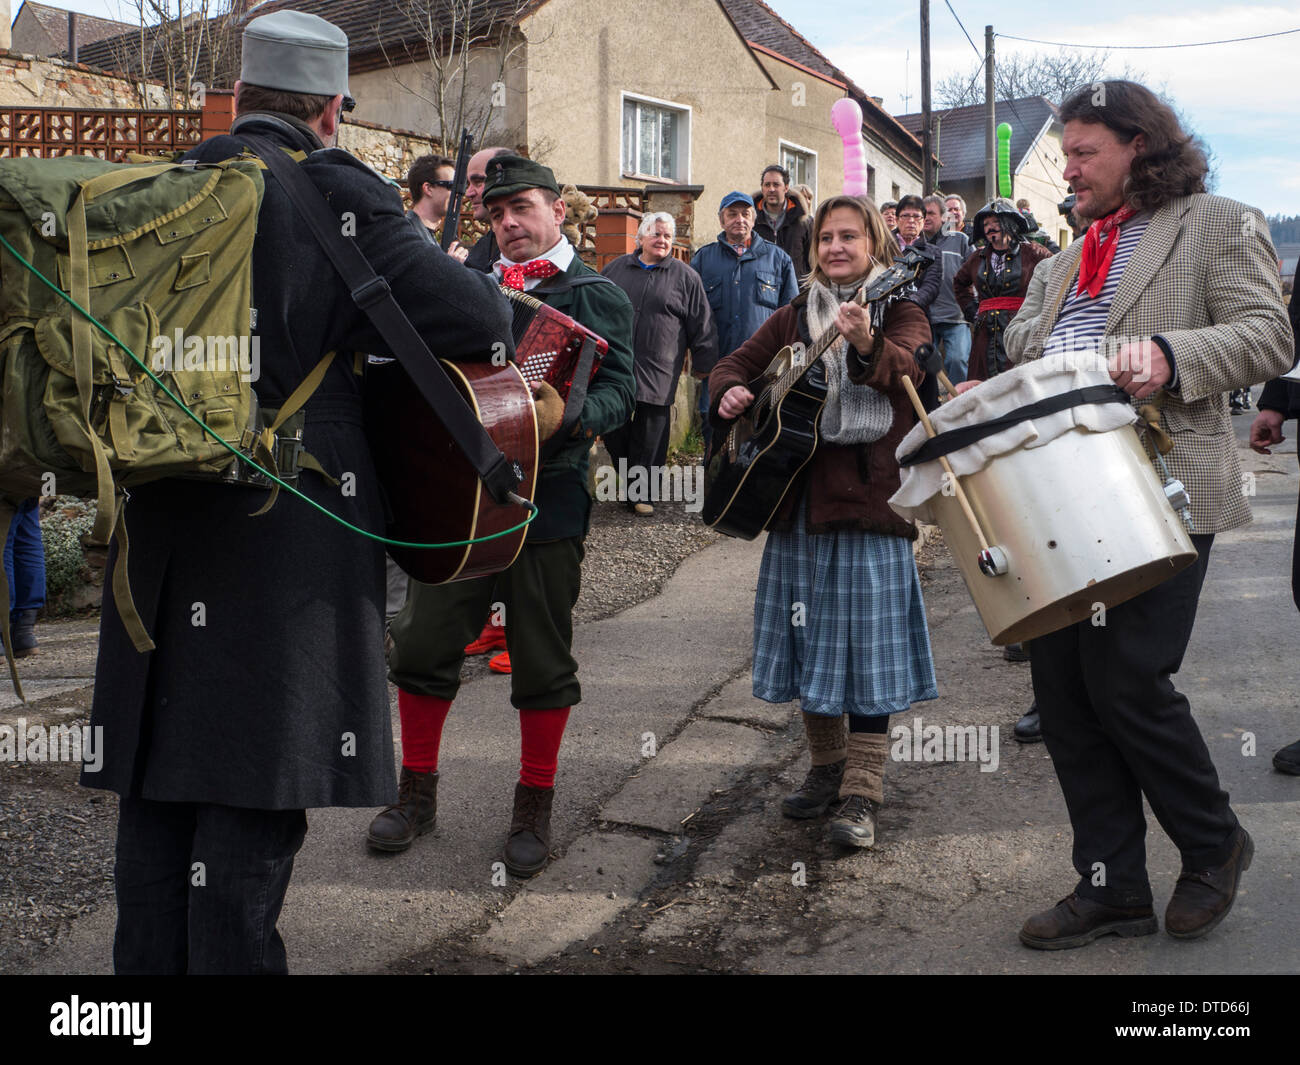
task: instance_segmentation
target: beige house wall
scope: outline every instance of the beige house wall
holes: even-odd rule
[[[759,53],[760,62],[781,89],[768,95],[768,129],[764,149],[767,155],[752,179],[752,191],[758,190],[762,166],[779,161],[780,142],[817,152],[817,186],[814,191],[817,202],[841,192],[844,184],[843,145],[831,122],[831,106],[845,95],[843,88],[765,53]],[[899,183],[902,194],[920,191],[921,177],[919,172],[898,162],[885,146],[867,137],[865,141],[867,162],[875,171],[874,199],[878,203],[890,199],[892,184]]]
[[[1049,130],[1035,145],[1013,177],[1014,199],[1029,199],[1032,214],[1044,230],[1063,248],[1070,242],[1071,234],[1064,217],[1058,213],[1057,205],[1068,195],[1068,186],[1062,177],[1065,162],[1060,131]]]
[[[681,183],[703,185],[695,242],[708,243],[718,231],[709,221],[722,197],[735,187],[752,193],[770,153],[767,108],[774,90],[757,61],[713,0],[682,0],[672,6],[670,14],[647,23],[643,7],[576,0],[552,0],[522,24],[529,43],[529,70],[527,130],[537,158],[553,168],[562,183],[644,186],[647,178],[624,175],[621,170],[622,92],[626,92],[690,109],[689,171]]]
[[[527,144],[525,103],[527,95],[526,46],[522,45],[511,55],[503,75],[500,48],[484,48],[471,55],[466,115],[477,144],[500,143],[513,147]],[[348,84],[358,105],[351,115],[358,119],[384,126],[421,132],[438,141],[442,140],[440,125],[433,102],[435,96],[430,67],[427,61],[422,63],[398,65],[352,74]],[[450,131],[448,154],[454,154],[460,131],[458,127]],[[484,113],[489,116],[485,136],[478,135]],[[450,87],[455,91],[459,82],[453,81]]]

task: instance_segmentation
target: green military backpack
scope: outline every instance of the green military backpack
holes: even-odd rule
[[[103,546],[116,533],[121,556],[112,585],[120,613],[139,651],[153,648],[132,602],[127,582],[124,489],[168,476],[217,475],[232,462],[250,419],[251,381],[259,369],[251,326],[251,253],[264,183],[257,160],[233,160],[216,166],[168,163],[116,164],[85,156],[0,159],[0,528],[7,530],[16,503],[35,496],[62,494],[97,499],[99,513],[89,541]],[[7,607],[0,612],[4,646],[10,652]]]

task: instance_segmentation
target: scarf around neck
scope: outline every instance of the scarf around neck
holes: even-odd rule
[[[1115,255],[1119,240],[1119,228],[1137,213],[1133,208],[1126,205],[1091,223],[1084,238],[1076,295],[1081,296],[1086,291],[1091,299],[1096,299],[1104,286]]]
[[[822,356],[826,374],[828,396],[820,418],[819,437],[831,444],[848,445],[874,442],[887,434],[893,422],[893,407],[889,398],[871,386],[855,384],[849,378],[846,340],[839,336]],[[849,285],[825,284],[815,281],[809,286],[806,310],[810,335],[815,339],[831,329],[840,304],[851,301],[864,286],[868,285],[885,271],[877,262],[864,280]]]

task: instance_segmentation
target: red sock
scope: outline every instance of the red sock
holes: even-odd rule
[[[419,772],[437,771],[440,745],[444,725],[452,704],[449,700],[412,693],[399,689],[399,713],[400,717],[403,767]]]
[[[521,729],[520,783],[537,788],[553,788],[557,766],[559,749],[571,707],[550,709],[523,709],[519,710]]]

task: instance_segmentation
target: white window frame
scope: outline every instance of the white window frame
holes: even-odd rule
[[[691,163],[691,132],[693,124],[693,108],[689,105],[621,90],[620,95],[618,120],[620,133],[619,156],[619,171],[623,177],[642,179],[661,183],[680,184],[690,184]],[[668,178],[623,169],[626,149],[623,117],[628,100],[680,113],[684,120],[679,126],[677,150],[684,164],[684,174]]]
[[[819,164],[819,156],[817,151],[811,148],[805,147],[780,137],[778,144],[778,160],[782,160],[782,152],[786,149],[811,157],[813,169],[813,181],[807,182],[813,190],[815,200],[820,203],[820,198],[818,194]],[[795,176],[791,173],[790,185],[799,184]]]

